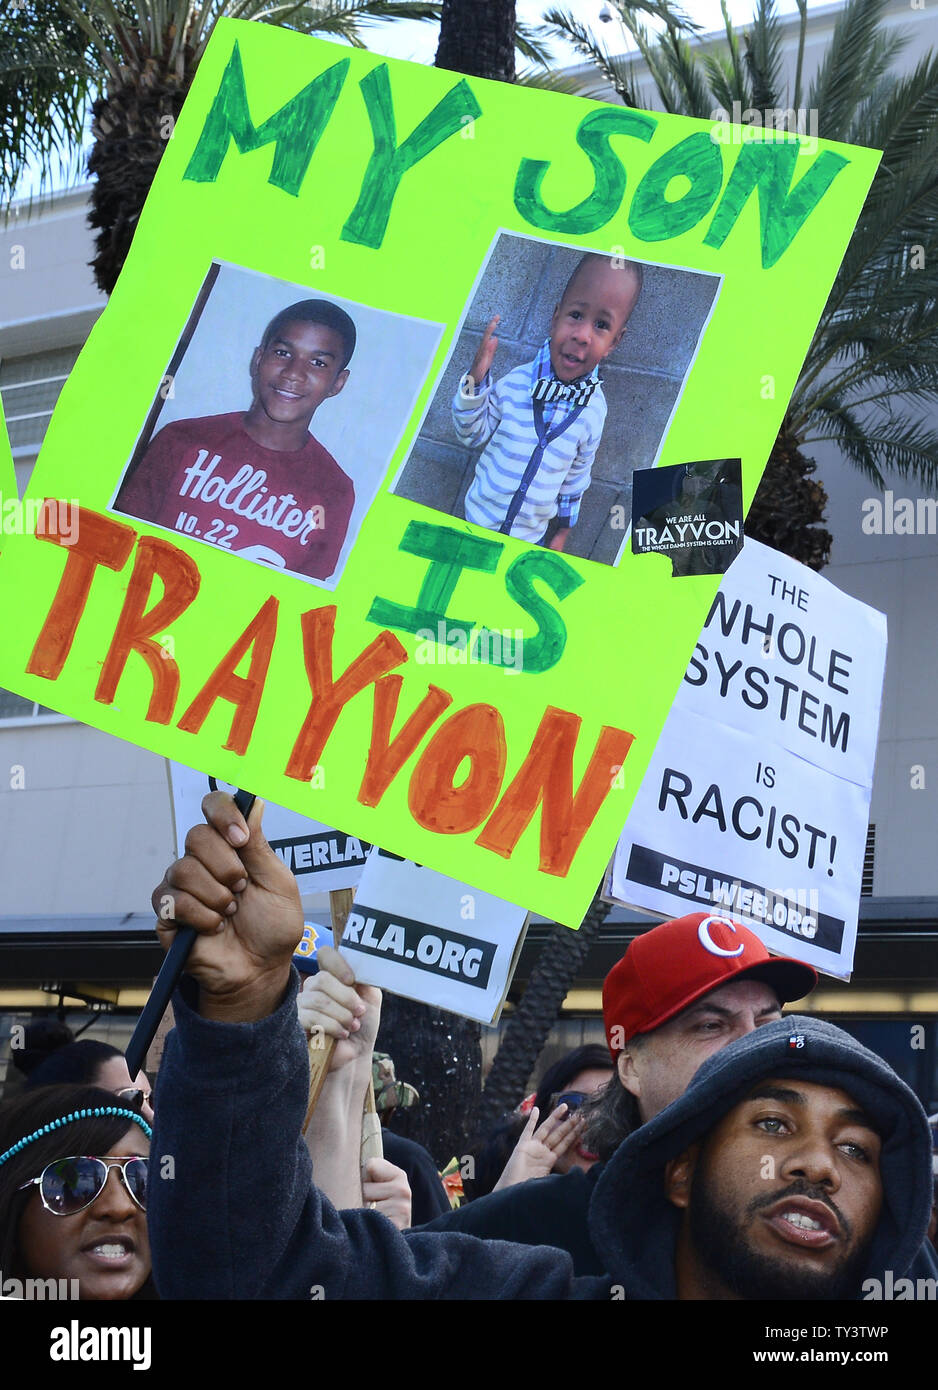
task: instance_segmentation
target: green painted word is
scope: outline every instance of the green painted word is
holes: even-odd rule
[[[562,601],[585,581],[566,560],[554,551],[532,549],[513,560],[504,574],[505,588],[512,599],[539,624],[537,633],[505,645],[495,639],[498,635],[474,619],[456,618],[447,612],[461,573],[467,569],[493,574],[497,568],[505,543],[424,522],[410,521],[398,546],[401,551],[430,561],[412,607],[376,596],[366,619],[383,627],[407,631],[425,640],[428,632],[444,647],[453,644],[470,651],[470,661],[484,660],[493,665],[508,665],[526,673],[541,673],[555,666],[562,658],[568,632],[558,610],[533,587],[533,580],[540,580]]]

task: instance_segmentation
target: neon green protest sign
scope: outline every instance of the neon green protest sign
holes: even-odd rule
[[[630,553],[626,515],[630,468],[738,458],[749,502],[877,163],[874,152],[792,139],[727,140],[733,129],[470,79],[348,50],[268,26],[220,21],[164,156],[119,284],[64,389],[29,489],[35,498],[80,498],[79,524],[9,539],[0,564],[0,594],[17,619],[4,633],[0,684],[79,719],[573,926],[579,921],[616,842],[720,577],[673,577],[666,557]],[[462,374],[492,352],[491,375],[474,394]]]

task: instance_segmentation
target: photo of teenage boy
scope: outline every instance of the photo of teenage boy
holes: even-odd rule
[[[284,308],[270,321],[250,361],[251,403],[246,411],[173,421],[161,429],[115,500],[114,509],[214,544],[253,561],[319,580],[332,576],[344,543],[355,499],[353,481],[308,429],[321,403],[340,394],[349,376],[348,364],[356,346],[356,328],[349,314],[327,300],[305,300]]]
[[[592,467],[605,422],[607,408],[597,368],[621,340],[641,292],[643,278],[641,265],[588,252],[578,263],[552,316],[549,336],[533,361],[521,364],[492,385],[491,372],[499,341],[493,334],[501,316],[491,318],[469,372],[460,381],[453,404],[453,423],[460,442],[474,448],[485,446],[464,503],[467,521],[560,551],[579,516],[580,501],[589,486]]]

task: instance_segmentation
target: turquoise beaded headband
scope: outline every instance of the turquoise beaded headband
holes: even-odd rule
[[[38,1128],[30,1134],[26,1136],[0,1155],[0,1165],[21,1151],[32,1142],[52,1132],[73,1121],[87,1118],[120,1117],[127,1118],[141,1128],[148,1140],[152,1135],[152,1129],[138,1112],[121,1107],[108,1106],[77,1110]]]

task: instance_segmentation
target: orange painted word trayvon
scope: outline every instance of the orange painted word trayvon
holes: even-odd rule
[[[451,711],[454,695],[433,683],[393,737],[403,677],[392,673],[409,659],[407,650],[392,632],[382,629],[338,676],[333,669],[336,606],[326,605],[300,614],[300,629],[310,702],[282,771],[297,782],[312,783],[325,763],[327,746],[345,705],[368,687],[373,692],[372,729],[356,800],[375,808],[429,732],[434,730],[407,778],[407,805],[417,825],[436,834],[459,835],[481,828],[475,843],[507,859],[542,804],[538,868],[548,874],[566,875],[584,835],[609,792],[633,741],[631,732],[603,726],[575,793],[572,766],[582,719],[571,712],[547,705],[517,773],[504,785],[508,751],[504,718],[493,703],[470,703]],[[131,652],[148,666],[152,684],[144,720],[198,735],[218,700],[234,706],[225,748],[243,756],[250,747],[277,637],[279,602],[271,594],[229,648],[184,709],[177,708],[181,674],[176,660],[157,640],[157,634],[181,618],[199,593],[201,576],[194,560],[163,538],[142,537],[136,545],[132,527],[80,509],[78,539],[67,546],[63,575],[25,670],[50,681],[59,678],[80,625],[98,566],[120,572],[134,555],[125,595],[95,686],[94,699],[111,706]],[[534,552],[513,562],[530,570],[563,562]],[[161,587],[159,602],[149,605],[155,579]],[[61,534],[44,532],[42,538],[64,545]],[[456,781],[457,770],[468,760],[466,779]],[[478,544],[500,550],[500,544],[483,539]]]
[[[48,524],[5,537],[0,560],[0,685],[504,899],[576,926],[602,876],[719,583],[719,574],[673,576],[667,555],[632,553],[627,529],[634,470],[738,458],[748,505],[876,165],[875,153],[764,130],[733,146],[706,122],[634,111],[381,59],[265,25],[220,21],[167,147],[116,291],[65,384],[27,498],[78,502],[42,510]]]

